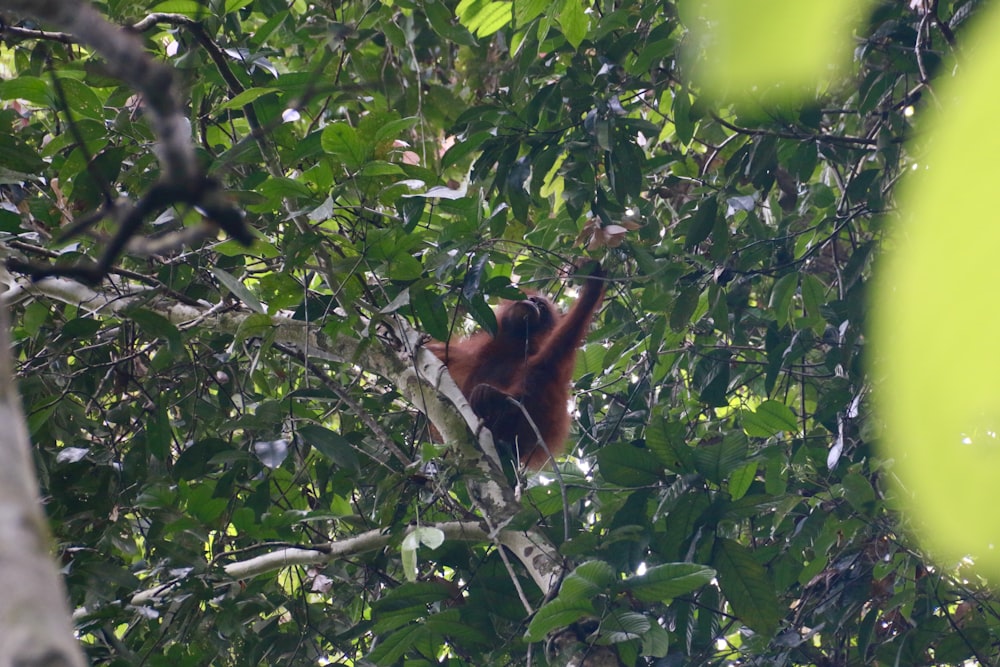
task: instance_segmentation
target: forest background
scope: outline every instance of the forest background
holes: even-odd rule
[[[534,0],[285,1],[7,2],[0,89],[0,239],[14,356],[25,426],[6,377],[0,507],[17,509],[33,521],[0,520],[4,567],[0,656],[84,664],[69,624],[92,665],[142,665],[951,665],[1000,663],[1000,604],[960,552],[932,562],[911,535],[893,458],[870,398],[881,368],[867,341],[875,259],[893,245],[885,230],[898,215],[897,185],[934,143],[928,120],[950,103],[939,91],[982,51],[968,35],[984,13],[976,0],[848,3],[826,23],[792,12],[757,24],[689,2]],[[495,327],[490,306],[528,286],[570,307],[581,286],[572,273],[588,258],[600,259],[607,274],[607,298],[576,360],[571,448],[554,469],[526,474],[506,462],[423,342]],[[51,531],[59,577],[49,565],[45,529]],[[33,512],[40,487],[48,529]]]

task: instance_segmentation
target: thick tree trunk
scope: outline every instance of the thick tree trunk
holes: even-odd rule
[[[0,310],[0,667],[21,666],[83,667],[87,662],[75,638],[62,580],[50,553],[50,536],[39,496],[26,425],[12,373],[12,361],[7,310],[4,305]]]

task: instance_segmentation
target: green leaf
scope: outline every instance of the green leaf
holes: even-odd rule
[[[324,151],[340,159],[350,171],[357,171],[364,163],[368,157],[355,130],[345,122],[340,121],[329,124],[321,133],[321,145]]]
[[[660,479],[661,471],[661,466],[655,455],[650,451],[625,443],[614,443],[598,449],[597,461],[603,478],[609,483],[629,487],[640,487],[654,484]]]
[[[755,437],[770,437],[782,432],[798,433],[799,425],[793,412],[784,404],[778,401],[769,399],[762,402],[755,411],[743,411],[741,421],[748,436]]]
[[[204,17],[208,11],[205,5],[197,0],[167,0],[158,4],[149,11],[152,13],[182,14],[192,18],[197,18]]]
[[[256,297],[252,294],[242,282],[224,270],[218,267],[212,267],[211,270],[216,279],[234,295],[250,308],[257,313],[265,313],[266,310]]]
[[[871,512],[876,498],[875,492],[871,484],[867,478],[855,472],[851,472],[846,474],[841,482],[843,488],[844,496],[857,511],[867,514]]]
[[[226,0],[225,11],[226,14],[232,13],[237,11],[252,4],[255,0]]]
[[[17,77],[3,81],[0,85],[0,99],[9,100],[15,100],[20,99],[41,107],[50,107],[53,103],[53,98],[47,81],[32,76],[22,75]]]
[[[780,327],[784,327],[790,322],[791,314],[791,304],[798,287],[799,277],[798,273],[792,272],[786,274],[777,280],[772,289],[768,306],[769,310],[774,313],[777,322]]]
[[[583,618],[595,615],[595,610],[589,600],[576,600],[568,601],[557,598],[541,607],[532,619],[524,636],[525,641],[533,642],[542,640],[550,631],[569,626]]]
[[[826,289],[822,282],[815,276],[811,274],[803,274],[800,287],[801,291],[805,321],[813,324],[816,334],[821,336],[826,324],[822,314],[822,308],[825,302]]]
[[[464,644],[470,643],[485,646],[491,646],[495,643],[496,635],[492,632],[486,632],[479,628],[472,626],[458,609],[449,609],[429,616],[426,621],[426,626],[428,630],[438,635],[448,637],[450,641],[454,641]]]
[[[421,608],[448,599],[451,595],[448,583],[441,581],[422,581],[402,584],[388,589],[383,597],[373,601],[373,607],[379,612],[400,611],[417,607]],[[386,629],[382,627],[379,631]]]
[[[448,7],[442,2],[428,2],[423,5],[429,24],[435,32],[455,44],[462,46],[475,46],[476,40],[464,27],[452,24],[452,14]]]
[[[532,522],[537,521],[537,516],[550,516],[561,512],[564,507],[564,499],[558,488],[554,488],[554,485],[539,485],[528,489],[525,493],[525,506],[530,508],[529,512]],[[581,500],[588,494],[582,486],[567,487],[565,500],[572,504]]]
[[[218,438],[207,438],[187,445],[180,453],[173,467],[172,473],[175,479],[182,480],[194,480],[212,471],[220,468],[226,463],[247,458],[245,452],[237,451],[228,443]]]
[[[90,86],[74,78],[60,78],[59,82],[66,97],[67,102],[75,118],[87,118],[104,122],[106,113],[102,101]]]
[[[368,161],[361,169],[358,173],[359,176],[367,177],[386,176],[405,176],[406,173],[399,165],[383,161]]]
[[[574,49],[578,49],[587,34],[589,23],[587,16],[580,0],[564,0],[558,19],[563,34]]]
[[[441,298],[427,290],[411,290],[410,297],[412,306],[416,315],[420,322],[422,330],[438,340],[447,340],[450,336],[449,326],[450,322],[447,311],[441,307]]]
[[[415,644],[427,635],[425,629],[418,625],[410,625],[396,630],[387,634],[383,639],[371,652],[367,657],[377,665],[387,666],[396,664],[399,659]]]
[[[481,37],[486,37],[509,24],[512,17],[512,3],[498,0],[461,0],[454,11],[461,22],[471,32]]]
[[[411,116],[405,118],[397,119],[386,122],[380,124],[374,135],[374,143],[380,143],[396,139],[402,132],[413,127],[421,120],[415,116]]]
[[[699,400],[709,406],[720,407],[728,405],[728,398],[727,394],[731,377],[731,351],[724,349],[717,349],[709,352],[697,362],[692,379],[694,385],[699,391]]]
[[[161,338],[167,341],[172,353],[178,355],[183,354],[184,346],[180,333],[176,326],[166,318],[159,314],[143,308],[130,308],[125,311],[127,316],[134,322],[141,327],[146,334],[155,338]]]
[[[706,239],[712,231],[718,216],[718,201],[715,197],[711,197],[702,201],[694,215],[689,221],[688,225],[688,229],[685,240],[685,249],[691,249]]]
[[[651,621],[645,615],[633,612],[622,612],[617,610],[604,617],[599,629],[599,636],[602,641],[611,644],[626,642],[640,638],[650,629]]]
[[[698,306],[703,291],[699,285],[690,285],[681,290],[674,301],[669,320],[670,328],[674,331],[681,331],[686,329],[690,323],[692,317]]]
[[[679,473],[685,471],[690,454],[686,450],[684,426],[677,422],[668,422],[663,419],[656,419],[648,427],[646,433],[646,444],[649,450],[655,454],[660,463],[670,471]]]
[[[473,134],[462,141],[457,142],[449,148],[441,160],[443,170],[461,161],[467,156],[478,151],[482,144],[492,136],[492,133],[488,131],[482,131]]]
[[[41,301],[34,301],[26,306],[20,321],[21,325],[29,336],[34,336],[39,332],[43,324],[49,319],[50,313],[50,309],[49,305]]]
[[[313,424],[305,424],[298,427],[298,434],[303,440],[341,468],[352,471],[356,471],[360,469],[358,458],[351,443],[341,435],[327,428]]]
[[[787,459],[782,455],[768,457],[765,466],[765,490],[767,494],[774,496],[782,496],[787,492],[788,472]]]
[[[620,130],[617,141],[609,158],[612,169],[613,181],[613,189],[616,195],[620,200],[625,201],[638,198],[642,190],[643,180],[643,153],[631,140],[624,137]]]
[[[79,317],[67,321],[59,330],[59,335],[60,339],[71,340],[90,337],[98,331],[101,327],[101,321],[87,317]]]
[[[12,135],[0,133],[0,166],[26,176],[42,173],[48,164],[40,158],[37,153]]]
[[[162,400],[157,404],[155,413],[147,419],[146,428],[146,441],[151,454],[162,462],[170,461],[173,433],[166,405]]]
[[[820,280],[815,276],[811,274],[803,274],[801,278],[801,289],[803,301],[803,308],[806,316],[813,317],[821,316],[821,308],[825,302],[825,298],[826,288]]]
[[[746,494],[756,477],[758,466],[758,462],[751,462],[745,466],[737,469],[729,475],[728,484],[728,488],[731,499],[735,501],[740,499]]]
[[[650,67],[672,54],[677,45],[677,40],[670,35],[676,28],[669,22],[664,22],[652,29],[642,47],[627,66],[631,74],[640,75],[649,71]],[[687,140],[683,140],[681,135],[678,131],[678,136],[685,145],[690,141],[690,134]]]
[[[516,27],[520,28],[524,26],[529,22],[540,15],[556,3],[551,0],[514,0],[513,5],[514,19]]]
[[[274,323],[269,315],[262,313],[255,313],[243,319],[240,323],[235,336],[235,341],[241,341],[253,338],[260,338],[265,339],[271,336],[274,330]]]
[[[662,658],[668,655],[670,644],[670,636],[666,629],[662,627],[657,623],[651,623],[648,631],[643,635],[642,650],[642,655],[649,656],[655,658]]]
[[[629,592],[639,599],[648,602],[667,602],[672,599],[692,592],[709,583],[717,575],[712,568],[693,563],[668,563],[649,568],[644,574],[631,577],[620,584],[621,589]]]
[[[721,442],[698,447],[694,451],[694,459],[698,471],[711,481],[721,485],[731,472],[745,465],[748,452],[748,442],[746,437],[741,431],[729,431],[723,437]]]
[[[758,563],[747,548],[732,540],[724,539],[717,539],[712,553],[712,564],[717,571],[719,584],[735,615],[751,629],[767,637],[773,636],[784,613],[780,605],[772,583],[763,566]]]
[[[565,600],[589,600],[609,588],[615,582],[615,572],[611,565],[603,561],[594,560],[581,564],[565,577],[559,591],[559,597]]]
[[[258,290],[267,303],[270,315],[280,310],[294,307],[301,303],[303,292],[302,286],[288,273],[273,273],[260,276]]]
[[[246,105],[263,96],[278,91],[276,88],[261,87],[259,88],[248,88],[219,106],[220,109],[239,109]]]

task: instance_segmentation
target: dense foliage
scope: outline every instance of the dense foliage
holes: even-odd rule
[[[14,317],[20,382],[43,489],[81,638],[94,664],[200,665],[317,664],[545,664],[563,643],[609,648],[624,665],[929,665],[1000,661],[1000,606],[956,570],[932,568],[906,538],[884,482],[892,467],[877,457],[863,356],[868,284],[897,180],[920,150],[919,122],[942,62],[958,47],[975,2],[878,3],[857,30],[852,67],[803,102],[732,106],[702,96],[680,53],[695,17],[673,3],[475,0],[315,3],[262,0],[131,2],[96,3],[116,24],[136,25],[149,51],[174,68],[184,87],[199,160],[244,212],[257,239],[249,249],[223,234],[193,248],[151,241],[204,224],[199,211],[182,205],[154,213],[94,295],[128,298],[128,308],[93,307],[62,279],[22,280]],[[515,477],[522,508],[510,525],[537,528],[564,558],[567,575],[549,598],[487,534],[455,540],[444,522],[475,520],[480,511],[463,480],[474,474],[454,448],[435,443],[426,420],[385,376],[359,362],[359,349],[386,345],[384,324],[404,319],[436,340],[493,325],[488,307],[520,284],[574,301],[573,267],[587,257],[600,258],[609,275],[607,301],[577,360],[572,450],[554,473]],[[16,22],[4,32],[0,162],[4,179],[0,231],[6,256],[68,265],[99,256],[117,227],[110,218],[63,240],[59,231],[119,198],[147,192],[159,173],[153,135],[136,94],[68,37]],[[335,557],[234,580],[230,566],[278,549],[313,546]],[[297,322],[356,344],[337,361],[283,341],[276,332]],[[336,558],[336,544],[382,537]],[[164,303],[200,312],[179,322]]]

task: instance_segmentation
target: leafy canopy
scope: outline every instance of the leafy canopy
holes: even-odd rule
[[[107,278],[92,288],[62,277],[33,282],[16,274],[14,326],[20,385],[42,486],[80,636],[94,664],[255,664],[502,665],[601,657],[628,665],[906,665],[996,664],[1000,631],[996,603],[973,575],[947,561],[931,569],[897,513],[900,491],[885,482],[908,464],[879,457],[880,422],[870,414],[871,373],[865,363],[872,263],[885,244],[885,223],[896,215],[895,184],[935,140],[925,131],[954,68],[941,63],[964,48],[976,2],[838,4],[838,19],[787,28],[803,3],[773,3],[745,21],[729,2],[714,5],[741,47],[700,54],[699,46],[729,41],[693,3],[461,0],[315,3],[264,0],[98,3],[111,22],[133,26],[148,51],[177,74],[199,166],[244,213],[255,240],[248,250],[182,199],[150,212]],[[149,192],[162,173],[147,107],[93,52],[25,21],[5,26],[0,91],[0,235],[8,258],[69,265],[99,256],[119,226],[112,215],[61,239],[69,224]],[[522,479],[482,467],[463,421],[423,400],[435,387],[413,379],[423,368],[406,326],[440,340],[494,324],[489,306],[527,286],[570,306],[578,287],[570,268],[586,257],[600,258],[610,276],[607,302],[577,358],[570,454],[552,471]],[[890,356],[873,355],[870,368],[902,380],[935,350],[919,337],[989,308],[963,307],[935,267],[945,258],[956,277],[992,263],[936,245],[887,286],[917,295],[884,312],[888,327],[910,322]],[[908,411],[886,413],[898,426],[961,403],[967,412],[936,425],[951,443],[978,426],[976,451],[988,458],[989,402],[973,380],[959,393],[943,372],[898,393]],[[914,193],[928,197],[925,220],[950,220],[939,193],[958,189],[946,155]],[[830,76],[780,81],[797,96],[772,96],[776,79],[754,79],[778,61],[810,71],[852,48]],[[936,456],[926,468],[943,472],[930,499],[966,499],[967,477]],[[988,123],[970,114],[948,149],[987,151]],[[694,69],[703,54],[712,63],[744,64],[716,89]],[[974,58],[991,55],[981,46],[957,67],[975,83]],[[989,178],[980,160],[958,185]],[[420,409],[424,405],[447,438],[434,438]],[[983,338],[965,348],[986,368]],[[961,333],[992,331],[986,316]],[[755,52],[761,40],[784,51]]]

